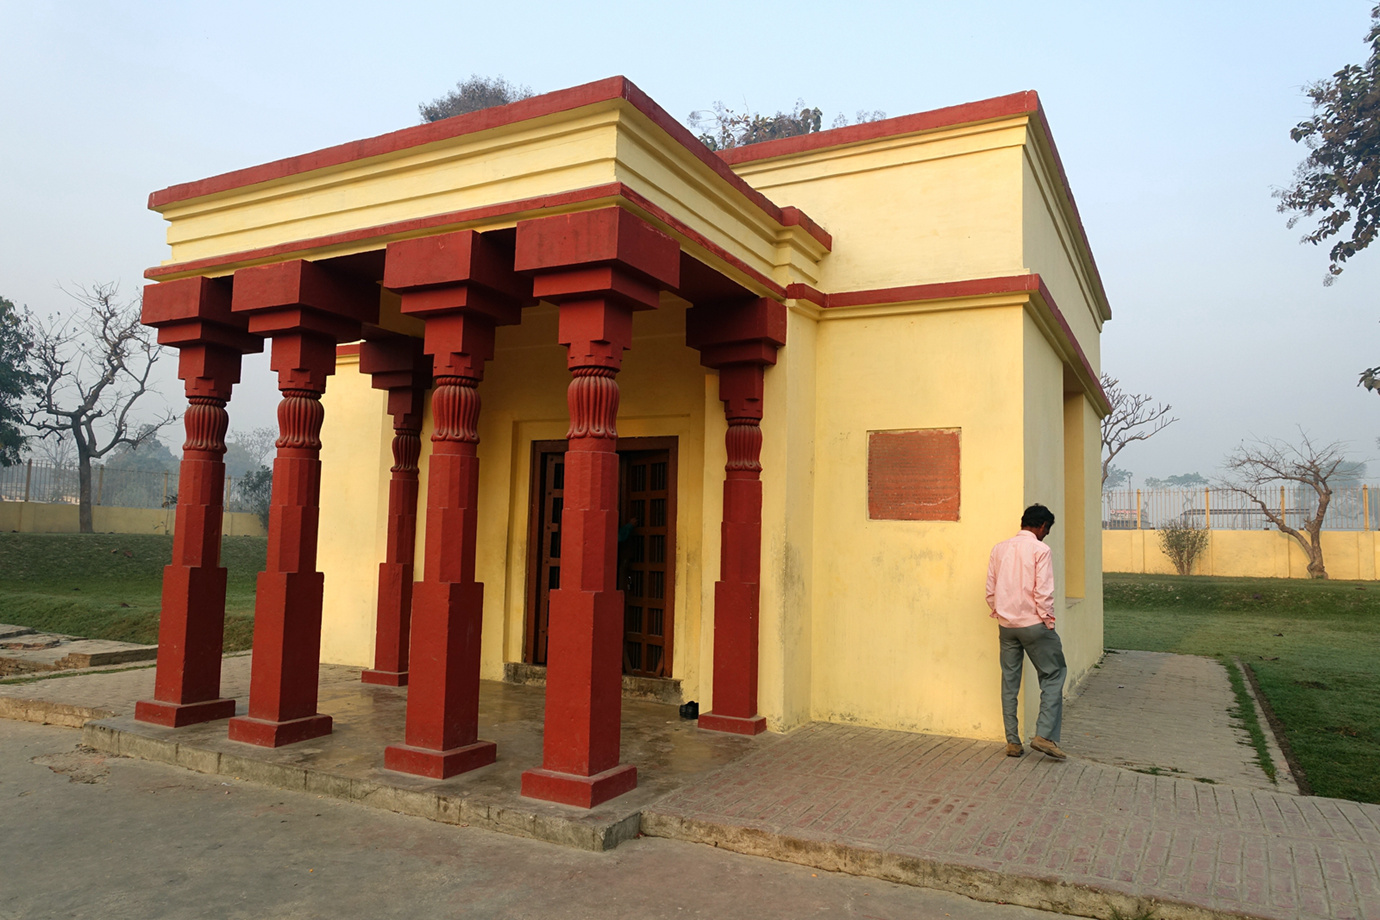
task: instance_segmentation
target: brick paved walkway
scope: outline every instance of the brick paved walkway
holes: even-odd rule
[[[1273,918],[1380,918],[1380,807],[1156,776],[1074,759],[1061,763],[1034,753],[1015,760],[994,743],[818,723],[663,798],[643,813],[643,833],[699,841],[751,853],[1055,910],[1105,917],[1108,904],[1131,916],[1155,900],[1157,918],[1228,913]]]

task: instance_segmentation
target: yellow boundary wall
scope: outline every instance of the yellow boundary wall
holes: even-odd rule
[[[0,502],[0,532],[41,533],[76,533],[80,531],[78,506],[71,504],[26,502]],[[95,506],[93,511],[93,530],[98,533],[145,533],[168,534],[175,530],[175,509],[149,509]],[[224,513],[223,520],[224,536],[265,536],[265,530],[255,513]]]
[[[1209,531],[1209,548],[1195,565],[1192,575],[1282,578],[1307,578],[1307,556],[1292,537],[1277,531],[1218,531]],[[1176,570],[1160,549],[1156,530],[1103,530],[1103,572],[1174,574]],[[1377,554],[1380,550],[1375,531],[1325,531],[1321,535],[1325,567],[1330,578],[1348,580],[1377,580]]]

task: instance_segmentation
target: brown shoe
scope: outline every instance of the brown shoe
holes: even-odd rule
[[[1061,760],[1067,759],[1067,754],[1061,750],[1055,742],[1040,736],[1033,736],[1030,742],[1032,748],[1048,756]]]
[[[1006,743],[1006,756],[1011,757],[1021,757],[1025,753],[1023,745],[1019,743]]]

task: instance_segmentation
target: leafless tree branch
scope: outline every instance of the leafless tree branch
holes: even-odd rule
[[[1162,403],[1154,404],[1150,395],[1130,393],[1123,390],[1118,379],[1103,373],[1100,382],[1111,406],[1111,411],[1101,422],[1101,435],[1103,455],[1102,468],[1102,481],[1105,485],[1113,459],[1130,443],[1147,440],[1179,419],[1170,415],[1171,405]]]

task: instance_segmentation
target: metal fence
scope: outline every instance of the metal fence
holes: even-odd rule
[[[98,506],[140,508],[163,508],[176,506],[179,475],[177,470],[161,471],[129,470],[92,465],[91,503]],[[55,466],[30,460],[22,464],[0,468],[0,501],[28,501],[42,503],[78,504],[79,478],[76,466]],[[243,480],[227,476],[224,497],[226,512],[246,512],[255,510],[243,487]]]
[[[1102,493],[1102,525],[1104,529],[1154,529],[1174,523],[1215,530],[1250,530],[1273,529],[1274,525],[1259,505],[1248,496],[1228,489],[1207,488],[1203,489],[1133,490],[1107,490]],[[1380,490],[1361,485],[1334,489],[1322,529],[1333,531],[1360,531],[1380,529]],[[1259,490],[1256,494],[1272,513],[1280,515],[1289,526],[1298,528],[1316,512],[1317,498],[1313,490],[1278,487]]]

